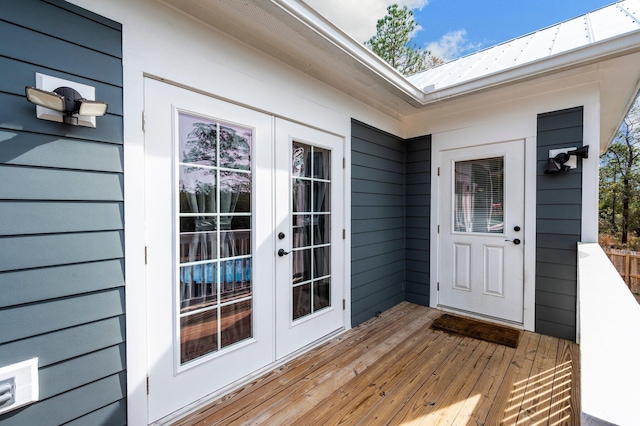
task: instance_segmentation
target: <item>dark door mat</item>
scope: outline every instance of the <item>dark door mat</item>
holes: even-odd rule
[[[464,336],[487,341],[498,344],[514,348],[517,348],[522,332],[521,330],[506,327],[495,324],[456,316],[448,314],[443,314],[432,323],[431,327],[437,329]]]

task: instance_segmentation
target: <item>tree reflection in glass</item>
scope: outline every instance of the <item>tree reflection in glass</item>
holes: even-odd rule
[[[251,157],[252,129],[180,112],[179,117],[178,165],[179,242],[180,320],[181,362],[192,360],[252,336],[251,245],[251,188],[252,184]]]

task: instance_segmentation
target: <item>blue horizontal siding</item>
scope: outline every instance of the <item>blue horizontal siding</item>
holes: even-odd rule
[[[123,149],[122,145],[71,139],[31,133],[8,131],[0,129],[0,140],[2,140],[2,148],[0,152],[0,162],[7,165],[28,166],[46,168],[123,173]]]
[[[93,262],[64,265],[6,272],[0,273],[0,287],[3,292],[0,302],[0,308],[52,299],[62,298],[79,294],[99,291],[124,286],[124,259],[113,259]]]
[[[537,115],[537,183],[536,230],[537,234],[536,253],[536,326],[537,332],[575,341],[576,331],[577,257],[577,244],[580,240],[581,233],[582,197],[582,176],[581,167],[565,174],[544,174],[550,149],[573,147],[580,148],[583,144],[583,107]]]
[[[121,315],[117,317],[113,317],[71,328],[61,330],[3,344],[0,353],[0,363],[4,365],[11,364],[35,357],[39,357],[39,364],[40,368],[112,346],[122,344],[125,336],[125,316]]]
[[[429,233],[431,140],[430,136],[408,140],[401,139],[354,120],[352,124],[352,165],[351,169],[352,260],[351,271],[352,325],[357,325],[396,304],[404,300],[425,305],[429,304]]]
[[[431,137],[427,136],[406,141],[407,146],[406,203],[407,207],[406,248],[405,256],[406,260],[405,290],[406,294],[406,300],[410,302],[428,306],[430,301],[430,237],[431,179]]]
[[[47,35],[37,30],[0,20],[0,31],[7,41],[16,41],[12,43],[4,43],[3,48],[4,56],[25,62],[59,70],[67,73],[88,76],[96,80],[118,86],[122,86],[122,71],[121,58],[88,48],[77,44],[75,38],[70,35],[71,40],[66,40]],[[51,20],[47,17],[31,13],[31,25],[40,25]],[[20,4],[29,3],[25,1]],[[13,7],[24,7],[16,5]]]
[[[351,227],[352,231],[352,280],[351,298],[352,326],[357,325],[369,319],[377,314],[404,300],[405,188],[405,146],[403,140],[353,120],[352,125],[352,163],[351,167],[352,185]]]
[[[124,252],[124,222],[122,49],[120,25],[62,0],[5,0],[0,15],[0,110],[0,216],[0,291],[0,320],[6,327],[0,335],[0,367],[35,357],[39,359],[40,401],[0,416],[1,425],[126,424],[126,370]],[[96,129],[36,119],[35,106],[26,101],[23,88],[34,85],[37,72],[96,87],[96,98],[109,104],[108,115],[96,118]]]

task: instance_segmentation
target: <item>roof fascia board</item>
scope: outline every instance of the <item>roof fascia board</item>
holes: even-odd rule
[[[529,63],[440,89],[432,85],[422,88],[416,85],[380,58],[370,50],[344,32],[300,0],[268,0],[271,7],[279,10],[285,15],[296,21],[348,57],[376,76],[387,89],[417,108],[430,105],[499,87],[526,81],[554,73],[577,68],[616,57],[632,54],[640,51],[640,30],[628,33],[534,61]]]
[[[599,61],[640,51],[640,31],[626,34],[535,61],[531,63],[446,88],[440,89],[426,88],[422,90],[371,51],[345,33],[305,4],[296,0],[269,0],[277,6],[333,45],[377,75],[397,90],[410,98],[418,106],[424,106],[497,87],[521,82],[549,74],[583,66]]]
[[[322,16],[302,2],[295,0],[270,0],[276,5],[333,45],[366,67],[396,89],[419,103],[424,96],[423,92],[400,73],[384,61],[380,57],[352,38]]]

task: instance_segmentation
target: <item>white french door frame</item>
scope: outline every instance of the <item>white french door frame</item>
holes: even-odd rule
[[[274,216],[275,220],[274,229],[275,252],[281,249],[290,253],[284,256],[276,256],[276,359],[280,359],[328,336],[347,328],[343,313],[346,308],[347,281],[344,277],[344,259],[346,235],[343,234],[344,224],[344,170],[343,166],[344,150],[344,139],[336,135],[278,118],[275,122],[276,159]],[[330,305],[295,320],[291,318],[293,306],[291,280],[292,257],[297,253],[293,246],[292,226],[294,215],[292,211],[292,142],[329,151],[330,185],[330,242]],[[310,276],[309,285],[323,281]],[[314,175],[309,175],[310,182],[316,179]],[[283,240],[275,236],[282,232]],[[315,199],[311,198],[311,204],[315,203]],[[324,181],[326,177],[319,180]]]
[[[524,197],[525,201],[523,231],[523,240],[529,243],[524,244],[524,260],[523,329],[530,331],[535,331],[535,288],[536,212],[536,136],[495,142],[505,142],[517,140],[524,140]],[[442,177],[438,175],[441,164],[440,152],[445,150],[477,147],[487,143],[481,143],[471,144],[467,138],[457,138],[451,135],[432,134],[431,205],[430,211],[432,219],[430,226],[430,307],[438,308],[439,256],[440,237],[438,228],[441,203],[450,202],[447,194],[440,194],[440,188],[439,181]]]
[[[125,260],[125,279],[128,284],[126,301],[127,311],[126,321],[127,341],[128,419],[133,424],[149,424],[147,387],[149,383],[148,374],[149,370],[147,352],[148,348],[147,295],[148,291],[146,263],[146,232],[145,169],[139,165],[145,164],[144,82],[148,79],[160,81],[166,84],[193,91],[242,107],[271,115],[273,121],[280,118],[339,136],[344,144],[341,150],[344,160],[342,192],[342,221],[344,230],[343,247],[343,262],[341,281],[343,288],[344,310],[341,305],[344,331],[351,329],[351,296],[350,289],[351,263],[351,118],[325,110],[314,104],[299,110],[292,116],[283,116],[246,103],[227,98],[220,98],[213,93],[197,90],[192,87],[146,73],[139,73],[130,84],[142,96],[129,96],[130,108],[139,112],[128,114],[142,119],[125,121],[125,135],[128,142],[124,147],[126,178],[125,177],[126,227],[125,242],[127,253]],[[322,342],[318,341],[287,356],[245,378],[231,384],[205,399],[215,398],[241,386],[256,376],[288,361]],[[196,401],[184,410],[190,410],[207,401]],[[169,417],[176,418],[187,411],[182,410]]]
[[[147,404],[150,421],[161,421],[165,417],[273,362],[273,327],[270,320],[273,304],[273,261],[271,256],[272,216],[271,198],[259,200],[260,194],[271,194],[272,134],[273,119],[266,114],[240,107],[193,91],[154,80],[146,80],[145,85],[146,119],[149,127],[146,131],[145,158],[144,164],[147,187],[145,192],[146,226],[146,242],[148,249],[148,261],[145,274],[147,282],[147,363],[149,386]],[[250,238],[251,280],[250,337],[243,337],[228,346],[228,350],[220,348],[200,353],[197,359],[182,361],[178,349],[181,330],[179,317],[178,257],[176,236],[178,232],[178,171],[181,167],[178,162],[178,117],[183,113],[190,115],[194,121],[203,120],[240,127],[251,131],[251,179]],[[205,259],[194,259],[217,265],[219,260],[229,256],[219,251],[216,241],[215,256]],[[193,311],[196,316],[223,310],[222,302],[219,298],[214,310],[209,308]],[[213,212],[218,218],[222,211],[217,206]],[[216,328],[221,317],[218,313]],[[215,167],[223,167],[216,161]],[[214,187],[220,187],[217,179]],[[230,302],[228,306],[240,306]],[[229,170],[240,168],[229,166]],[[200,380],[204,376],[211,379]]]

